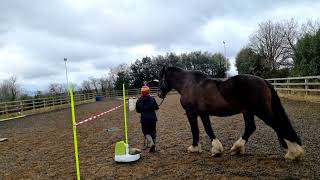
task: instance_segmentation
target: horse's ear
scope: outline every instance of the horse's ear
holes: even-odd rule
[[[166,68],[167,67],[163,66],[160,72],[160,77],[158,78],[163,79],[164,77]]]
[[[166,68],[167,67],[163,66],[161,72],[163,72],[164,73]]]

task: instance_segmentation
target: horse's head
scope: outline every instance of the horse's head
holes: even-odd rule
[[[168,92],[172,89],[169,83],[168,84],[167,75],[166,69],[164,66],[160,72],[159,79],[159,83],[158,96],[163,99],[165,98]]]

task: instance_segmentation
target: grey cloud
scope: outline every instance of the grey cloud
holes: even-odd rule
[[[52,66],[47,66],[41,65],[43,66],[38,66],[35,70],[35,68],[30,69],[26,69],[22,72],[23,76],[21,76],[25,79],[34,79],[34,80],[38,79],[47,78],[51,76],[57,75],[59,71],[57,69],[50,67]]]
[[[185,1],[172,0],[154,1],[143,0],[131,1],[97,1],[100,5],[94,5],[95,1],[86,1],[91,6],[86,9],[80,10],[76,8],[78,1],[71,2],[64,0],[47,1],[39,0],[3,0],[0,7],[0,51],[5,47],[17,46],[23,50],[22,57],[33,64],[21,71],[7,70],[19,74],[25,79],[41,79],[41,82],[49,81],[61,78],[64,67],[63,58],[67,57],[70,73],[80,73],[90,68],[102,72],[109,67],[125,62],[131,63],[138,57],[128,50],[133,47],[146,44],[155,47],[155,53],[161,54],[171,51],[179,51],[183,52],[199,50],[213,52],[223,52],[222,39],[227,42],[227,54],[229,58],[234,58],[239,49],[245,44],[250,30],[239,31],[238,26],[250,26],[255,27],[258,19],[264,19],[276,9],[286,11],[286,8],[304,6],[313,6],[317,1],[299,1],[295,0],[275,1],[271,0],[259,1],[254,0],[230,1],[197,0]],[[233,24],[224,24],[220,27],[212,27],[205,36],[201,30],[211,21],[219,20],[223,23],[231,19],[238,24],[232,29]],[[78,76],[82,78],[86,76],[85,73]]]
[[[111,43],[116,45],[129,46],[138,43],[150,43],[164,46],[168,44],[190,38],[198,27],[204,24],[209,20],[214,17],[232,16],[239,17],[251,17],[279,5],[293,3],[292,1],[283,1],[275,3],[271,1],[260,2],[251,0],[243,1],[234,1],[232,4],[226,1],[214,1],[210,0],[200,1],[188,1],[184,2],[178,1],[138,1],[129,5],[125,8],[121,8],[126,4],[118,4],[108,7],[108,3],[105,8],[109,10],[116,9],[111,13],[106,13],[100,8],[95,8],[85,13],[79,13],[63,1],[40,1],[34,0],[32,1],[5,1],[0,10],[17,26],[22,25],[39,30],[67,38],[77,39],[81,39],[85,41],[99,43]]]

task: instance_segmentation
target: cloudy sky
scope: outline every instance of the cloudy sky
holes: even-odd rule
[[[165,0],[83,0],[27,0],[1,0],[0,11],[0,81],[14,75],[18,78],[18,82],[22,88],[30,91],[45,90],[50,83],[65,83],[65,70],[63,58],[68,57],[69,79],[76,84],[89,77],[99,77],[107,75],[107,69],[116,66],[121,63],[130,63],[146,55],[153,56],[170,52],[178,53],[202,50],[212,52],[223,52],[222,40],[226,42],[227,57],[233,62],[237,52],[247,44],[249,35],[254,32],[259,22],[270,20],[284,20],[292,17],[301,22],[311,18],[316,19],[320,17],[320,1],[294,0],[280,1],[236,0],[232,1],[198,0],[187,1]],[[235,72],[234,66],[230,71]]]

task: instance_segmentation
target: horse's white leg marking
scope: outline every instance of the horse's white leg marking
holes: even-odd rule
[[[290,160],[297,160],[303,157],[304,153],[304,149],[299,145],[295,142],[292,142],[288,140],[284,139],[288,147],[287,154],[286,152],[285,159]]]
[[[201,145],[202,144],[198,143],[198,146],[194,146],[192,145],[187,148],[188,152],[194,153],[197,152],[201,153],[202,152]]]
[[[222,144],[221,143],[218,139],[213,139],[212,142],[212,147],[211,152],[213,157],[214,156],[220,155],[222,154],[224,149],[223,148]]]
[[[245,152],[245,145],[246,141],[241,138],[237,140],[233,145],[231,149],[231,155],[242,154],[246,153]]]

